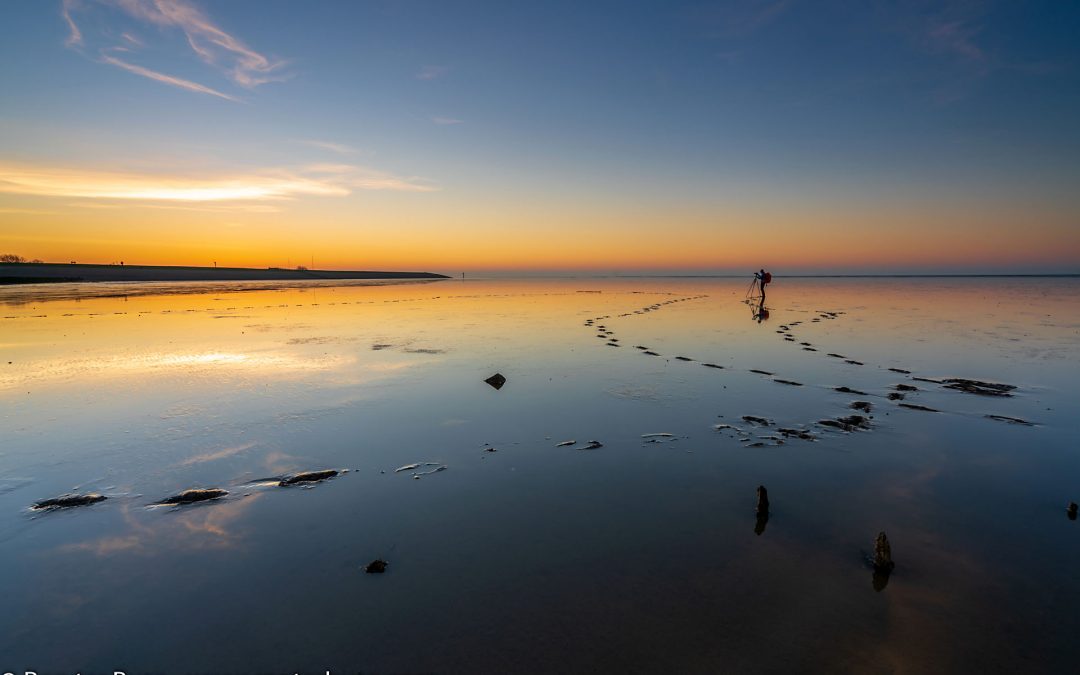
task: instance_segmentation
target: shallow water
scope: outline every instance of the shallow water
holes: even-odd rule
[[[5,671],[248,672],[778,672],[999,672],[1072,670],[1077,658],[1080,522],[1067,519],[1064,505],[1079,500],[1080,279],[926,279],[776,279],[762,321],[744,300],[746,281],[722,279],[598,279],[285,286],[157,284],[150,295],[88,287],[6,289],[0,300],[0,543],[0,667]],[[897,567],[881,589],[865,559],[879,530],[888,533]],[[1009,397],[979,396],[915,378],[959,377],[1016,385]],[[28,509],[34,502],[73,491],[105,494],[105,502],[47,513]],[[173,508],[148,505],[193,486],[228,489],[222,500]],[[324,467],[350,472],[310,487],[279,487],[273,478]],[[819,422],[850,415],[856,399],[872,404],[868,429],[845,432]],[[758,484],[768,486],[772,512],[766,524],[753,515]],[[390,562],[385,575],[363,573],[376,557]],[[887,399],[897,384],[915,385],[902,401]],[[482,381],[498,371],[508,382],[498,390]],[[777,428],[806,431],[813,440],[781,436]],[[985,417],[991,414],[1030,421],[1033,427]]]

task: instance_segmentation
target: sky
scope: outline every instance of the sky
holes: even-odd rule
[[[1080,273],[1080,4],[1071,2],[750,0],[745,2],[329,2],[170,0],[9,0],[0,5],[0,251],[53,262],[314,267],[484,273],[741,273],[762,267],[783,273]]]

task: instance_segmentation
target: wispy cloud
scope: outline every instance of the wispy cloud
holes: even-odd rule
[[[434,65],[426,65],[421,68],[415,77],[420,80],[434,80],[448,73],[450,68],[446,66]]]
[[[70,12],[75,5],[75,0],[64,0],[62,4],[61,14],[68,26],[69,34],[64,43],[69,47],[79,46],[83,44],[82,34],[79,28],[72,18]]]
[[[452,125],[461,124],[465,121],[458,119],[438,116],[434,116],[430,118],[432,122],[438,125]]]
[[[132,73],[167,84],[187,90],[216,96],[230,101],[239,102],[237,98],[198,83],[165,74],[132,64],[107,54],[102,54],[100,60],[104,63],[116,66]]]
[[[696,24],[706,27],[713,37],[728,38],[740,38],[747,37],[772,23],[785,13],[792,4],[791,0],[750,0],[746,2],[728,3],[698,7],[689,12]]]
[[[376,190],[430,192],[437,188],[415,177],[401,177],[364,167],[348,165],[314,165],[297,169],[275,168],[250,173],[213,176],[162,175],[51,166],[0,164],[0,192],[35,196],[189,203],[244,202],[293,199],[303,196],[346,196],[357,190]]]
[[[148,47],[146,43],[129,31],[122,31],[114,25],[133,19],[163,30],[173,29],[182,32],[189,48],[202,62],[216,69],[237,85],[250,90],[261,84],[286,79],[290,76],[282,71],[287,62],[261,54],[214,23],[199,9],[185,0],[62,0],[61,15],[68,26],[69,34],[65,42],[68,47],[81,51],[93,49],[99,61],[160,82],[188,90],[238,101],[237,97],[224,94],[216,89],[115,58],[112,53]],[[93,45],[87,44],[88,38],[75,19],[92,12],[96,15],[91,25],[98,26]]]
[[[329,141],[309,139],[297,141],[303,144],[333,152],[339,154],[353,154],[357,152],[356,148],[343,144]]]
[[[950,54],[972,62],[983,62],[986,57],[985,52],[976,44],[975,39],[981,28],[963,20],[944,21],[937,19],[932,19],[928,22],[923,37],[924,43],[930,52]]]

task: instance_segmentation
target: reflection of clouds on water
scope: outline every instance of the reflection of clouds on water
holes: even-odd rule
[[[258,443],[254,442],[249,442],[239,445],[226,448],[216,451],[202,454],[188,458],[179,463],[179,466],[188,466],[217,460],[229,457],[254,447]]]
[[[87,553],[100,557],[108,557],[120,554],[135,554],[145,556],[157,556],[181,550],[186,551],[214,548],[231,548],[244,536],[230,529],[234,522],[243,517],[254,502],[263,495],[259,493],[224,500],[155,510],[154,517],[161,515],[153,524],[142,517],[149,509],[133,510],[129,504],[120,509],[127,532],[104,536],[96,539],[62,545],[58,548],[63,554]]]
[[[309,374],[313,371],[339,370],[355,362],[355,357],[347,355],[325,355],[310,357],[284,352],[255,352],[202,351],[186,353],[164,352],[130,356],[120,356],[40,362],[27,371],[8,375],[0,375],[0,388],[13,388],[32,383],[37,385],[67,380],[74,377],[127,378],[140,375],[155,376],[173,374],[186,376],[231,375],[285,376]]]

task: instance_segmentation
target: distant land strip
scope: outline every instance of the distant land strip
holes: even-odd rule
[[[39,263],[0,263],[0,284],[68,283],[75,282],[104,282],[213,281],[260,281],[264,280],[281,281],[360,279],[441,279],[450,277],[428,272],[373,271],[348,271],[269,268],[264,269],[248,268],[170,266],[71,264]]]

